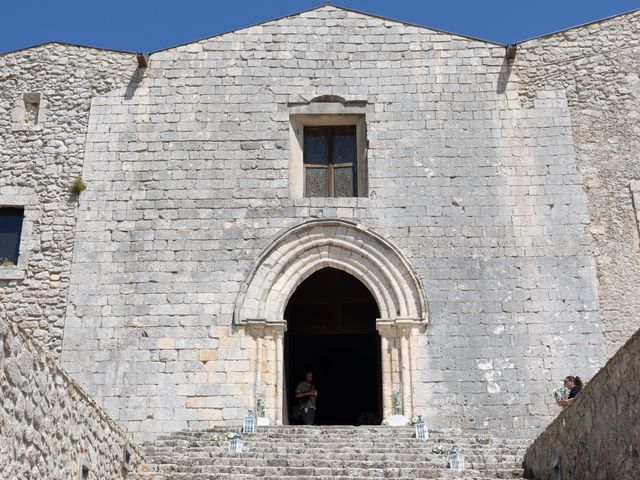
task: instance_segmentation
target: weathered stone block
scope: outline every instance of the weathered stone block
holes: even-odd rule
[[[216,360],[218,358],[218,354],[217,350],[202,350],[198,351],[198,359],[203,362],[207,362],[212,360]]]

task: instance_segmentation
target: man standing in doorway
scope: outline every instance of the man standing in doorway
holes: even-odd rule
[[[316,400],[318,393],[312,382],[313,374],[311,371],[307,371],[305,375],[305,379],[299,382],[295,391],[295,396],[298,400],[298,406],[303,425],[314,425],[316,406]]]

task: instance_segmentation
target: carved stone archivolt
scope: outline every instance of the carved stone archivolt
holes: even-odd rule
[[[351,274],[368,287],[377,302],[380,312],[380,323],[412,321],[425,324],[427,320],[426,304],[420,281],[409,264],[397,248],[380,235],[354,222],[336,219],[309,220],[286,231],[274,240],[258,258],[239,295],[236,305],[234,319],[237,324],[245,324],[256,320],[267,323],[281,323],[288,300],[299,284],[316,271],[329,266]]]

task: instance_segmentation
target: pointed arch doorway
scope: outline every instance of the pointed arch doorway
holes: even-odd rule
[[[379,312],[375,299],[364,284],[350,274],[334,268],[324,268],[314,273],[301,283],[291,297],[285,310],[287,329],[284,336],[284,376],[288,407],[284,417],[294,424],[292,412],[296,402],[294,392],[297,384],[304,376],[307,370],[312,370],[314,377],[314,384],[318,390],[316,425],[349,425],[380,424],[382,420],[382,381],[380,337],[375,325]]]
[[[315,219],[301,223],[282,232],[273,239],[256,259],[238,295],[234,310],[234,324],[254,340],[250,363],[247,405],[261,411],[275,424],[288,423],[288,412],[291,401],[289,389],[295,389],[292,376],[300,374],[289,371],[286,379],[285,336],[291,336],[289,321],[285,313],[294,294],[305,281],[324,269],[341,271],[361,283],[375,300],[379,315],[375,320],[375,327],[380,339],[379,347],[382,375],[382,417],[387,418],[397,406],[405,416],[412,417],[415,402],[415,373],[420,370],[417,332],[427,325],[427,307],[421,283],[416,273],[398,248],[382,235],[355,222],[339,219]],[[355,401],[350,391],[343,395],[347,402]],[[331,287],[331,282],[324,282],[325,287]]]

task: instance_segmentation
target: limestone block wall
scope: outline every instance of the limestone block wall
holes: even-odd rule
[[[637,477],[638,459],[640,455],[640,371],[640,329],[627,342],[607,363],[586,386],[570,407],[566,408],[545,430],[528,449],[525,455],[524,464],[531,478],[538,480],[549,480],[557,478],[554,468],[562,471],[562,478],[587,478],[600,479]]]
[[[0,318],[16,322],[56,356],[60,353],[74,237],[78,199],[67,190],[74,177],[81,176],[91,98],[115,88],[128,85],[136,71],[135,55],[60,44],[48,44],[42,46],[0,55],[0,206],[24,206],[25,218],[19,264],[15,267],[0,267]]]
[[[40,347],[34,344],[29,335],[16,324],[0,319],[0,471],[5,479],[21,479],[25,478],[72,479],[79,478],[79,462],[85,459],[90,465],[90,478],[113,479],[125,478],[128,472],[122,468],[124,446],[129,446],[132,466],[140,462],[140,453],[124,432],[57,364],[56,360]]]
[[[338,218],[358,221],[396,246],[420,277],[428,307],[429,324],[411,341],[416,351],[413,368],[415,413],[424,413],[434,427],[490,430],[516,436],[531,435],[548,423],[556,412],[550,392],[569,370],[590,376],[602,363],[602,340],[586,198],[575,163],[571,118],[564,89],[546,89],[523,104],[517,75],[504,58],[504,47],[325,6],[315,10],[154,54],[138,88],[128,98],[123,87],[92,101],[83,174],[89,186],[80,205],[62,355],[63,365],[114,418],[140,437],[186,428],[236,423],[252,403],[254,338],[233,324],[234,303],[260,252],[281,232],[310,218]],[[368,173],[368,196],[356,198],[290,198],[290,109],[326,94],[365,104]],[[265,370],[276,368],[277,351],[268,340],[261,357]]]
[[[577,166],[588,201],[591,221],[589,232],[593,238],[593,251],[597,262],[598,288],[607,356],[611,356],[640,326],[640,247],[636,217],[630,186],[632,181],[640,179],[640,164],[637,153],[640,148],[640,79],[638,75],[640,64],[640,12],[635,12],[520,44],[514,67],[520,79],[519,88],[522,101],[529,102],[543,91],[565,91],[570,112]]]

